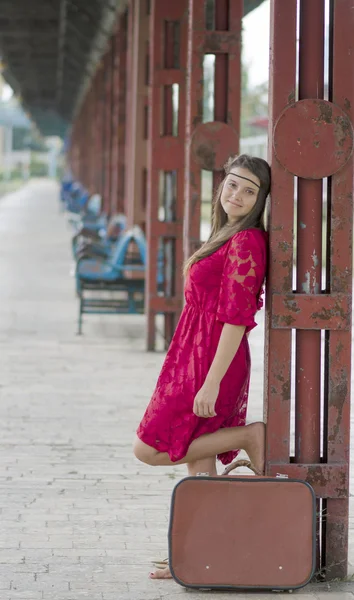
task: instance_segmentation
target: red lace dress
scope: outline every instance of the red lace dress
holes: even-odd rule
[[[204,382],[214,357],[224,323],[246,326],[246,333],[256,326],[254,315],[262,307],[261,292],[266,270],[267,252],[267,233],[254,229],[249,229],[235,234],[231,239],[214,253],[193,265],[187,277],[185,287],[185,298],[186,302],[160,373],[155,390],[137,431],[138,437],[144,442],[161,452],[167,452],[173,462],[179,460],[185,456],[192,441],[203,434],[214,432],[220,428],[245,425],[250,375],[250,354],[247,336],[244,335],[238,350],[221,382],[216,405],[217,416],[208,419],[197,417],[193,412],[194,398]],[[228,464],[237,456],[238,450],[218,455],[223,464]]]

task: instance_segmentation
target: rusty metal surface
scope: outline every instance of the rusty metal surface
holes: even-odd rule
[[[193,159],[198,165],[202,169],[213,171],[216,170],[222,170],[225,163],[229,156],[236,155],[239,141],[239,137],[237,132],[233,127],[226,123],[215,121],[206,123],[200,124],[195,129],[191,138],[191,151]]]
[[[301,294],[290,294],[284,295],[278,294],[274,294],[272,298],[273,313],[272,316],[272,327],[278,329],[287,329],[287,328],[300,329],[351,330],[351,305],[352,301],[351,296],[340,293],[335,294],[313,294],[309,295]]]
[[[268,474],[271,463],[288,463],[290,454],[290,430],[289,432],[291,397],[291,330],[282,330],[271,328],[274,311],[271,294],[292,294],[293,240],[294,210],[293,196],[294,192],[294,184],[292,175],[284,169],[276,159],[272,144],[269,149],[272,165],[272,202],[269,225],[270,235],[270,264],[267,287],[270,292],[266,296],[265,383],[264,387],[265,395],[264,416],[267,423],[266,456],[266,469]],[[272,0],[271,5],[271,24],[270,57],[271,63],[269,96],[270,110],[270,121],[269,138],[272,139],[274,125],[286,106],[293,104],[295,97],[296,63],[296,18],[297,4],[296,0],[289,0],[286,4],[281,0]]]
[[[349,493],[349,473],[347,463],[331,464],[320,464],[316,463],[312,464],[287,464],[279,463],[275,464],[271,463],[269,466],[269,475],[274,476],[278,474],[284,474],[291,478],[303,480],[309,483],[314,489],[315,493],[318,498],[331,498],[335,499],[342,498],[347,498]]]
[[[265,413],[267,420],[267,473],[284,472],[293,477],[303,478],[313,485],[318,497],[319,522],[321,532],[318,541],[322,569],[327,579],[345,576],[347,569],[350,373],[351,343],[353,176],[352,79],[344,74],[353,72],[354,58],[352,31],[354,27],[354,0],[331,3],[330,24],[330,62],[329,99],[324,101],[324,3],[320,0],[300,2],[299,98],[296,102],[295,85],[296,43],[296,3],[284,3],[274,0],[271,4],[272,26],[271,53],[271,94],[272,116],[270,126],[272,169],[272,208],[270,218],[270,270],[268,280],[266,350]],[[290,456],[291,330],[296,330],[295,363],[295,456]],[[322,272],[323,176],[329,178],[327,205],[327,237],[326,276],[324,282]],[[296,225],[297,249],[293,257],[294,231],[294,174],[298,176]],[[296,262],[296,290],[292,290],[293,258]],[[321,345],[321,329],[325,332],[323,349]],[[323,352],[325,357],[323,371],[321,365]]]
[[[319,179],[330,176],[342,168],[349,158],[353,149],[353,130],[350,120],[343,111],[332,103],[325,100],[304,99],[287,108],[280,116],[275,127],[273,140],[276,156],[286,169],[298,177],[310,179]],[[327,152],[330,147],[332,152]]]
[[[310,295],[319,294],[321,290],[322,248],[322,200],[323,190],[322,181],[317,179],[318,153],[324,154],[324,148],[327,148],[327,155],[332,155],[328,148],[333,149],[329,120],[330,109],[323,104],[324,88],[324,50],[325,8],[323,0],[314,0],[310,5],[300,0],[300,19],[298,55],[299,65],[299,102],[296,106],[306,110],[297,115],[296,127],[299,132],[301,148],[304,135],[304,120],[307,120],[307,128],[312,137],[307,138],[303,152],[307,154],[307,160],[315,173],[311,180],[305,179],[302,172],[304,165],[302,160],[303,154],[298,157],[300,176],[297,183],[297,215],[296,270],[296,292]],[[296,329],[295,345],[295,463],[319,463],[321,454],[321,331]],[[308,98],[319,98],[319,104],[312,104]],[[319,540],[320,522],[318,528],[318,546]],[[321,508],[318,502],[317,511]],[[320,564],[318,555],[318,568]],[[289,140],[290,145],[294,140]]]

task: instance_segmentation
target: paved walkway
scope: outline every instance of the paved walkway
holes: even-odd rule
[[[172,600],[189,597],[193,600],[228,598],[288,598],[287,594],[206,594],[187,592],[172,581],[154,582],[148,579],[151,558],[166,556],[166,534],[170,493],[177,480],[184,475],[184,468],[152,469],[140,464],[132,457],[131,443],[135,429],[151,393],[163,358],[162,354],[147,354],[144,349],[144,317],[85,317],[83,338],[75,336],[77,305],[70,270],[70,230],[58,208],[56,184],[46,181],[33,181],[21,190],[0,200],[0,527],[0,600]],[[262,329],[261,325],[252,337],[254,366],[249,419],[261,417],[262,369]],[[298,593],[305,600],[329,597],[333,600],[354,600],[354,582],[309,586]],[[351,536],[351,573],[354,569],[354,540]]]

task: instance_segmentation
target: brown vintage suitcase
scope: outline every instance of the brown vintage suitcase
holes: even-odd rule
[[[316,504],[314,491],[310,485],[303,481],[278,477],[240,475],[211,477],[202,475],[185,478],[176,485],[172,493],[169,533],[169,564],[172,575],[176,582],[188,588],[209,589],[292,590],[305,586],[312,578],[315,570],[316,534]],[[237,461],[242,467],[248,461]]]

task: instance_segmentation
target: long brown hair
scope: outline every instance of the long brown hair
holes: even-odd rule
[[[185,275],[194,263],[212,254],[224,244],[236,233],[245,229],[254,228],[264,231],[265,227],[264,219],[266,206],[266,200],[270,190],[271,177],[269,164],[263,159],[243,154],[236,157],[230,157],[224,167],[225,173],[225,177],[218,187],[214,199],[212,213],[212,223],[210,235],[208,239],[186,262],[183,270]],[[240,167],[248,170],[260,180],[260,187],[255,204],[251,211],[236,223],[232,225],[228,224],[228,217],[221,204],[221,195],[227,176],[234,167]]]

